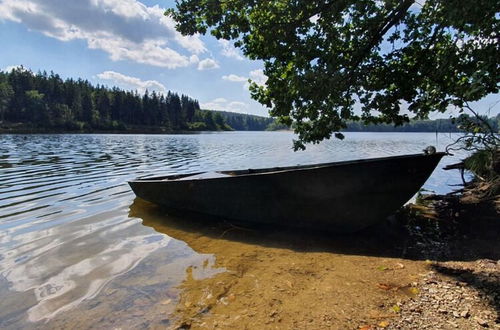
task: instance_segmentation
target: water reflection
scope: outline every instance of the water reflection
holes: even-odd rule
[[[177,299],[175,292],[171,292],[185,277],[186,269],[193,266],[203,270],[195,276],[202,278],[224,270],[213,267],[214,259],[211,255],[196,253],[185,244],[141,225],[136,218],[129,218],[124,214],[114,217],[110,214],[100,213],[107,220],[91,217],[34,233],[30,232],[15,236],[19,242],[28,242],[11,249],[3,255],[0,271],[9,284],[10,293],[0,304],[0,311],[12,311],[12,302],[18,299],[26,299],[25,293],[32,292],[34,299],[30,296],[28,308],[25,312],[28,320],[34,322],[51,320],[56,324],[70,320],[67,315],[74,307],[79,306],[79,310],[92,309],[89,313],[74,315],[81,321],[86,320],[91,325],[98,316],[106,314],[111,306],[121,304],[120,313],[137,313],[161,303],[162,299],[171,299],[173,307]],[[109,292],[101,292],[104,287],[117,288],[124,292],[130,290],[135,294],[109,297]],[[138,295],[148,297],[140,305],[125,302]],[[102,310],[90,308],[94,299],[107,308]],[[20,292],[18,297],[11,292]]]
[[[414,275],[425,270],[425,263],[410,263],[401,259],[404,254],[405,233],[397,226],[384,225],[350,235],[334,235],[324,232],[288,229],[277,227],[246,228],[198,215],[172,215],[170,211],[136,198],[131,208],[129,216],[141,218],[145,226],[150,226],[159,232],[185,242],[197,252],[215,255],[217,266],[228,270],[202,279],[187,277],[181,284],[180,300],[176,312],[177,320],[174,327],[196,328],[257,329],[270,324],[279,328],[327,328],[324,315],[347,328],[358,328],[357,318],[365,319],[380,315],[387,315],[384,305],[409,294],[408,289]],[[377,283],[385,283],[388,279],[399,290],[388,292],[377,289]],[[380,271],[380,267],[391,270],[389,279],[387,273]]]
[[[151,227],[156,231],[185,242],[196,251],[201,253],[214,254],[219,258],[224,258],[225,251],[229,254],[234,252],[228,247],[234,242],[250,245],[273,248],[283,248],[297,252],[325,252],[346,255],[366,255],[382,257],[402,257],[404,244],[406,237],[402,227],[396,224],[384,223],[359,232],[348,234],[341,234],[310,229],[298,229],[268,225],[248,226],[239,224],[235,225],[228,220],[209,217],[199,214],[187,214],[166,209],[140,199],[136,198],[130,209],[130,216],[142,219],[143,225]]]
[[[135,197],[125,182],[139,176],[158,175],[220,169],[236,169],[291,165],[420,152],[425,146],[436,143],[434,134],[349,134],[345,141],[331,141],[310,147],[306,152],[294,153],[291,149],[292,134],[261,132],[230,132],[217,134],[175,135],[0,135],[0,296],[0,328],[27,328],[35,322],[51,327],[77,327],[83,325],[145,327],[132,317],[139,314],[150,324],[165,324],[178,296],[177,286],[185,280],[188,269],[193,269],[194,276],[205,277],[224,271],[224,266],[216,265],[214,253],[200,245],[200,241],[209,242],[215,238],[202,231],[181,227],[173,231],[157,230],[160,222],[151,223],[150,208],[133,203]],[[445,184],[460,182],[459,175],[438,170],[425,185],[440,192],[451,189]],[[437,147],[442,150],[448,138],[443,135]],[[238,231],[231,231],[223,235],[238,235]],[[179,234],[190,231],[194,236]],[[205,235],[205,239],[190,239]],[[447,157],[444,162],[455,161]]]

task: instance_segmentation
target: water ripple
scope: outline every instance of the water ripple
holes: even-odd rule
[[[178,282],[182,281],[185,267],[206,262],[210,257],[199,255],[183,244],[140,224],[139,219],[128,216],[128,210],[135,197],[125,182],[138,176],[163,175],[210,170],[269,167],[416,153],[432,143],[442,150],[451,138],[442,135],[437,142],[435,134],[356,133],[348,135],[345,141],[330,141],[309,147],[307,151],[294,153],[291,148],[292,134],[264,132],[232,132],[212,134],[175,135],[0,135],[0,292],[3,298],[0,302],[0,327],[10,325],[14,328],[24,327],[27,323],[49,320],[97,296],[110,283],[120,283],[131,276],[148,276],[152,270],[146,260],[152,259],[155,265],[170,264],[169,269],[178,269]],[[458,175],[437,170],[425,186],[441,192],[451,189],[443,183],[451,184],[459,182]],[[159,288],[164,291],[176,283],[166,280]],[[447,158],[444,162],[454,162],[454,158]]]

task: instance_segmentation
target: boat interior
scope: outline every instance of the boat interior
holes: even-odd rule
[[[138,180],[151,181],[182,181],[187,180],[210,179],[245,175],[273,173],[284,171],[294,170],[315,168],[334,165],[336,166],[374,161],[378,161],[386,159],[413,157],[418,155],[405,155],[401,156],[396,156],[379,158],[369,159],[365,159],[318,164],[300,165],[281,167],[277,167],[257,169],[230,170],[224,171],[213,171],[179,174],[157,177],[150,177],[138,178]],[[435,153],[439,155],[443,155],[446,153]]]

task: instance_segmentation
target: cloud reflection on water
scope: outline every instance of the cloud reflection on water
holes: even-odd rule
[[[269,167],[383,156],[420,152],[427,145],[436,143],[435,134],[360,134],[348,133],[345,141],[328,141],[320,145],[310,146],[306,152],[294,153],[291,149],[292,134],[263,132],[231,132],[194,135],[4,135],[0,140],[0,275],[0,290],[3,298],[0,302],[0,326],[24,327],[23,317],[33,322],[68,318],[78,311],[85,311],[88,323],[102,325],[93,312],[100,308],[100,314],[126,312],[139,308],[128,300],[127,286],[144,286],[144,292],[155,292],[155,299],[172,295],[170,289],[183,281],[187,267],[201,265],[208,259],[209,269],[199,274],[205,276],[224,270],[213,268],[215,257],[196,253],[185,244],[141,224],[139,219],[128,216],[128,209],[135,197],[125,182],[138,176],[193,172],[203,170]],[[460,179],[438,169],[428,182],[427,187],[449,190],[443,183],[457,183]],[[118,298],[108,298],[97,308],[92,309],[88,301],[98,300],[107,287],[119,286],[122,295]],[[440,151],[446,143],[442,137]],[[159,302],[151,299],[148,306]],[[115,302],[118,310],[110,310]],[[454,162],[450,157],[445,162]]]

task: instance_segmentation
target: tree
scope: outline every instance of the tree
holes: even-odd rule
[[[90,90],[83,90],[82,101],[81,108],[82,106],[82,120],[88,124],[92,126],[93,126],[97,125],[98,121],[98,113],[95,109],[93,100],[92,95]]]
[[[126,129],[127,125],[144,125],[161,127],[171,130],[185,129],[190,127],[187,122],[189,115],[194,119],[195,114],[199,109],[199,102],[185,95],[180,98],[178,94],[170,92],[166,96],[155,91],[150,94],[147,90],[142,96],[138,92],[125,91],[115,87],[111,89],[101,85],[93,86],[89,81],[80,79],[76,80],[71,78],[64,80],[57,74],[52,71],[49,76],[45,71],[35,74],[30,70],[20,67],[8,72],[0,72],[0,121],[35,124],[40,128],[73,130],[112,129]],[[176,124],[171,124],[170,115]]]
[[[56,127],[62,128],[66,128],[66,125],[71,122],[71,109],[65,104],[59,104],[59,103],[54,105],[51,116],[53,120],[53,125]]]
[[[223,117],[222,116],[219,112],[216,112],[214,116],[213,115],[213,119],[215,123],[218,130],[225,130],[226,128],[226,124]]]
[[[4,73],[0,73],[0,122],[3,122],[5,118],[5,113],[12,97],[14,94],[14,92],[12,88],[8,82],[7,78]]]
[[[177,21],[177,30],[186,35],[209,32],[219,39],[233,40],[248,58],[264,61],[264,73],[268,78],[264,86],[251,83],[250,90],[253,98],[269,108],[271,114],[287,125],[292,125],[299,137],[294,148],[303,148],[306,142],[318,142],[333,135],[344,138],[340,132],[349,120],[361,120],[367,123],[393,123],[400,126],[411,118],[424,119],[432,112],[443,112],[450,106],[463,107],[466,102],[478,100],[491,93],[498,93],[500,46],[498,39],[500,2],[488,0],[467,1],[455,0],[416,1],[410,0],[350,0],[266,1],[244,0],[236,1],[186,0],[177,2],[177,8],[166,11]],[[412,116],[401,111],[404,105]]]
[[[25,116],[31,120],[34,124],[41,123],[46,124],[51,120],[50,116],[48,112],[47,106],[44,100],[45,95],[40,93],[36,90],[29,90],[25,92],[25,102],[26,106],[25,111]]]
[[[160,103],[160,124],[169,130],[173,129],[172,128],[169,120],[168,113],[168,106],[167,101],[164,95],[162,94],[159,101]]]
[[[147,125],[151,125],[151,118],[152,114],[150,104],[150,99],[149,92],[150,91],[146,90],[142,98],[142,112],[141,116],[142,120],[141,124]]]
[[[102,87],[96,91],[95,96],[95,107],[98,113],[99,113],[99,117],[102,122],[101,125],[104,124],[110,120],[111,116],[111,103],[110,96],[108,90],[103,87]]]
[[[113,100],[111,108],[111,120],[115,121],[119,121],[123,118],[121,118],[122,113],[121,112],[124,106],[125,97],[125,93],[117,88],[115,86],[112,90],[113,97],[112,100]]]
[[[26,103],[27,101],[25,92],[34,89],[33,77],[32,73],[21,66],[13,69],[8,75],[8,81],[13,90],[14,94],[7,109],[6,117],[8,116],[10,120],[15,122],[20,121],[31,120],[31,118],[26,118],[25,115]]]
[[[181,121],[182,115],[181,116],[182,109],[181,100],[177,93],[174,93],[168,92],[167,97],[167,102],[169,110],[169,120],[171,124],[173,129],[179,129],[183,126]]]
[[[212,112],[208,111],[206,111],[204,115],[204,121],[208,130],[217,130],[217,126]]]

